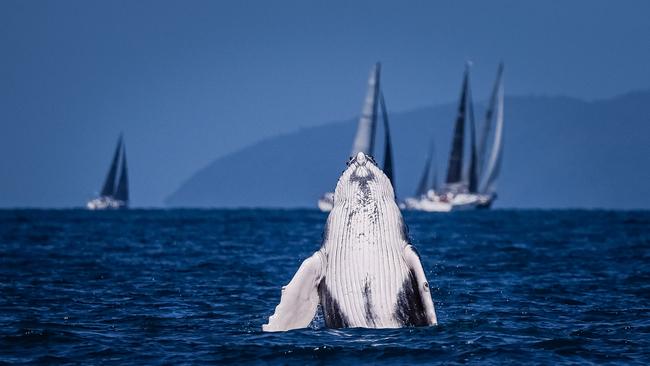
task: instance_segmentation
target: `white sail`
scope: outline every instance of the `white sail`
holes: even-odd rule
[[[488,162],[485,177],[484,188],[482,191],[487,193],[491,193],[495,192],[496,179],[498,176],[500,170],[503,145],[503,135],[504,113],[504,93],[503,82],[501,81],[499,85],[496,119],[496,124],[494,136],[494,142]]]
[[[358,125],[356,136],[354,140],[352,150],[350,156],[356,156],[360,151],[367,155],[373,155],[374,139],[377,117],[377,103],[380,84],[380,63],[376,63],[371,71],[368,81],[368,88]]]
[[[355,157],[360,151],[369,156],[373,156],[375,132],[376,128],[378,111],[380,88],[380,63],[376,63],[371,70],[368,82],[368,87],[357,129],[356,135],[354,140],[350,157]],[[319,209],[324,212],[331,212],[334,202],[334,194],[331,192],[327,192],[319,199],[318,204]],[[386,135],[386,142],[390,138]],[[392,158],[390,164],[392,172]]]
[[[483,177],[486,166],[488,142],[488,137],[492,129],[492,124],[497,102],[497,97],[503,72],[504,64],[500,63],[497,71],[497,75],[490,98],[488,107],[486,111],[482,132],[479,140],[478,151],[478,176]]]

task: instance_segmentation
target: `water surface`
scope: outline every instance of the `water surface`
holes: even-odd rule
[[[319,316],[308,329],[272,334],[259,331],[279,300],[281,286],[289,281],[302,261],[319,248],[326,215],[312,210],[135,210],[124,212],[0,210],[0,364],[50,364],[71,363],[94,364],[150,364],[360,362],[376,364],[453,363],[495,364],[650,363],[650,212],[570,211],[493,211],[440,214],[406,213],[406,221],[430,282],[440,326],[384,330],[353,329],[326,330]]]

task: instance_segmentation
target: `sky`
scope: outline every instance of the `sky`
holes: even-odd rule
[[[157,206],[189,176],[218,157],[265,138],[306,127],[351,118],[359,113],[370,68],[375,61],[383,62],[382,84],[390,109],[398,111],[451,102],[457,98],[464,61],[473,61],[472,78],[476,99],[486,98],[499,60],[506,63],[506,90],[509,95],[563,95],[590,100],[606,98],[631,91],[650,88],[650,1],[632,1],[354,1],[5,1],[0,2],[0,206],[79,206],[100,189],[119,132],[125,133],[134,206]]]

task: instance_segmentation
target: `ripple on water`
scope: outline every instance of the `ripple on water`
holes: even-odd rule
[[[311,210],[191,210],[113,212],[0,210],[0,363],[16,364],[105,363],[174,364],[185,363],[288,363],[337,362],[381,364],[445,363],[518,364],[650,363],[650,265],[650,212],[577,211],[490,211],[432,215],[409,212],[404,216],[431,283],[440,326],[426,328],[333,330],[324,328],[322,317],[317,316],[310,328],[282,333],[264,333],[259,330],[279,301],[280,287],[289,281],[302,261],[320,246],[325,215]]]

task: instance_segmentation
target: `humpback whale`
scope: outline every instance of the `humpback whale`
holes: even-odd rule
[[[389,179],[369,156],[361,152],[352,157],[337,183],[334,195],[334,206],[327,219],[321,248],[303,262],[290,282],[282,288],[281,298],[274,313],[262,327],[264,331],[282,331],[307,327],[314,317],[320,304],[325,324],[329,328],[363,327],[368,328],[390,328],[435,325],[437,321],[429,286],[418,253],[409,242],[406,226],[395,200],[395,195]]]

